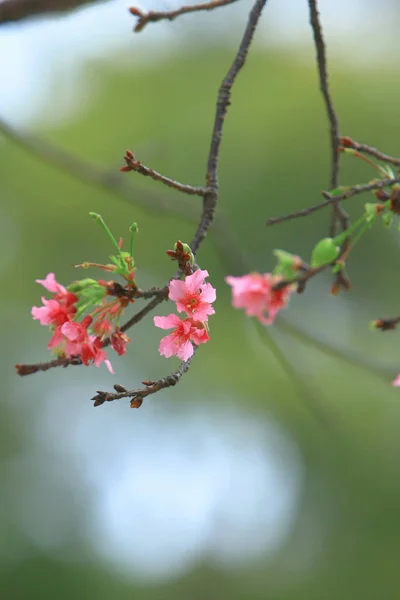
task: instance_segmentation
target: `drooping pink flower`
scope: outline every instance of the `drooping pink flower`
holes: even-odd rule
[[[193,354],[193,347],[191,341],[197,345],[205,343],[209,340],[208,332],[204,324],[189,318],[182,320],[176,315],[172,314],[166,317],[154,316],[154,322],[155,326],[165,329],[175,329],[172,333],[165,337],[160,341],[159,352],[167,358],[175,355],[179,358],[184,361],[188,360]]]
[[[392,386],[396,387],[400,387],[400,374],[393,380],[392,385]]]
[[[31,313],[34,320],[39,320],[41,325],[50,325],[59,326],[70,320],[76,312],[76,307],[72,304],[65,304],[54,299],[47,300],[45,297],[42,297],[43,307],[32,307]]]
[[[46,289],[54,294],[53,298],[48,300],[42,296],[43,307],[33,307],[31,311],[33,319],[39,320],[42,325],[51,325],[57,328],[73,318],[76,312],[76,308],[75,304],[78,299],[76,295],[67,291],[66,288],[57,282],[53,273],[49,273],[44,280],[35,280],[39,283]]]
[[[100,338],[96,336],[89,335],[86,340],[82,346],[80,357],[84,365],[88,366],[92,362],[98,368],[103,361],[110,373],[114,374],[113,368],[110,362],[107,358],[106,353],[102,348],[102,342]]]
[[[294,290],[293,286],[286,286],[278,290],[272,288],[278,283],[281,278],[268,273],[262,274],[256,273],[252,273],[241,277],[229,276],[224,279],[232,288],[232,305],[236,308],[243,308],[247,316],[255,316],[262,323],[268,325],[272,324],[280,310],[286,307],[290,294]]]
[[[216,300],[216,291],[210,283],[204,283],[204,279],[208,276],[208,271],[199,269],[192,274],[186,277],[184,281],[176,280],[172,280],[169,285],[169,298],[175,302],[179,313],[184,312],[193,319],[200,321],[207,321],[209,315],[215,314],[215,309],[210,305]]]
[[[66,341],[65,346],[65,353],[70,357],[81,354],[83,345],[87,342],[89,335],[88,328],[92,322],[92,317],[89,315],[84,317],[81,322],[75,322],[71,321],[63,324],[61,328],[61,332],[65,337]]]
[[[102,337],[107,335],[111,333],[113,329],[113,326],[111,322],[106,318],[99,317],[93,324],[92,328],[94,332],[95,333],[99,336]]]
[[[131,341],[129,337],[118,328],[112,333],[110,339],[112,348],[116,351],[119,356],[120,356],[126,353],[126,345]]]
[[[53,293],[67,294],[67,291],[65,287],[60,284],[56,281],[54,273],[49,273],[44,280],[37,279],[36,282],[40,284],[44,287],[49,291]]]
[[[58,301],[64,305],[69,306],[77,302],[78,299],[76,295],[69,291],[63,286],[56,281],[54,273],[49,273],[44,280],[37,279],[36,282],[42,285],[46,289],[51,292],[55,294],[54,299]]]

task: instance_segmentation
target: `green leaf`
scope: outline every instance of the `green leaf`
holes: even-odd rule
[[[365,206],[365,219],[368,223],[372,223],[376,218],[377,214],[376,209],[376,204],[374,203],[366,203]]]
[[[332,238],[324,238],[317,243],[312,252],[311,262],[311,266],[315,268],[332,263],[338,258],[340,251],[340,247],[336,245]]]
[[[382,220],[385,226],[389,228],[392,224],[394,218],[394,214],[393,213],[389,211],[386,211],[382,213]]]
[[[333,189],[328,192],[331,197],[334,197],[341,194],[349,189],[349,186],[338,186],[338,187]]]

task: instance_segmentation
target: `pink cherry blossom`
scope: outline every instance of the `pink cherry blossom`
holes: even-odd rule
[[[253,273],[240,277],[227,276],[225,280],[232,288],[232,305],[236,308],[244,308],[247,316],[254,316],[262,323],[266,325],[272,324],[280,310],[286,307],[290,294],[294,290],[294,286],[287,286],[278,290],[274,290],[273,286],[279,282],[280,278],[269,273],[262,274],[257,273]]]
[[[400,387],[400,374],[393,380],[392,385],[392,386],[396,387]]]
[[[52,325],[59,326],[70,320],[76,312],[76,307],[71,304],[65,304],[54,299],[47,300],[44,296],[42,300],[44,306],[40,307],[32,307],[31,313],[34,320],[39,320],[41,325]]]
[[[154,316],[154,324],[163,329],[175,329],[172,333],[165,337],[160,341],[159,352],[167,358],[175,355],[179,358],[184,361],[188,360],[193,354],[193,347],[191,341],[198,345],[207,342],[209,338],[208,332],[203,323],[189,318],[182,320],[176,315],[172,314],[166,317]]]
[[[179,313],[184,312],[190,317],[199,321],[207,321],[209,315],[215,314],[215,310],[210,304],[216,300],[216,291],[210,283],[204,283],[204,279],[208,276],[208,271],[199,269],[192,274],[186,277],[184,281],[176,280],[171,281],[169,287],[169,298],[175,302]]]
[[[110,373],[114,374],[113,368],[110,362],[106,356],[106,352],[102,348],[102,342],[100,338],[96,336],[89,335],[85,343],[83,344],[80,356],[84,365],[88,366],[92,360],[95,366],[98,368],[103,361]]]
[[[98,336],[102,337],[107,335],[111,333],[113,329],[113,325],[112,324],[107,318],[99,317],[93,324],[93,330]]]
[[[89,335],[88,328],[92,322],[92,317],[88,315],[89,316],[84,317],[81,322],[76,322],[70,321],[62,325],[61,330],[62,335],[64,335],[66,340],[65,347],[65,351],[68,357],[79,355],[81,354],[83,345],[87,342]]]
[[[126,354],[126,345],[131,341],[129,337],[118,328],[117,328],[110,337],[111,344],[112,348],[116,351],[119,356]]]
[[[64,295],[68,293],[65,287],[60,284],[56,281],[54,273],[49,273],[44,280],[37,279],[36,282],[42,285],[46,289],[51,292],[55,293],[59,293]]]

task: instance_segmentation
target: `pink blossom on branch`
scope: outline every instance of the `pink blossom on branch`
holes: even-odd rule
[[[131,341],[129,337],[123,332],[119,328],[115,328],[117,329],[111,334],[110,339],[111,344],[112,348],[116,351],[119,356],[126,354],[126,345]]]
[[[400,374],[393,380],[392,385],[392,386],[396,387],[400,387]]]
[[[78,299],[76,295],[67,291],[66,288],[57,282],[53,273],[49,273],[44,280],[36,280],[36,282],[41,284],[46,289],[54,294],[54,297],[48,300],[44,297],[41,298],[43,305],[42,307],[33,307],[31,311],[33,319],[39,320],[41,325],[50,325],[59,326],[73,318],[76,312],[75,304]]]
[[[76,307],[72,304],[67,305],[54,299],[47,300],[44,296],[42,299],[43,307],[38,307],[34,306],[31,311],[32,316],[34,320],[39,320],[41,325],[49,325],[60,326],[71,319],[76,314]]]
[[[208,271],[199,269],[192,274],[186,277],[184,281],[176,280],[172,280],[169,285],[169,298],[176,303],[177,309],[179,313],[184,312],[190,317],[199,321],[208,321],[208,316],[215,313],[214,308],[210,305],[216,300],[216,291],[210,283],[204,283],[204,279],[208,276]]]
[[[65,295],[68,293],[65,287],[60,284],[56,281],[54,273],[49,273],[44,280],[37,279],[36,282],[42,285],[44,288],[53,293]]]
[[[176,315],[172,314],[166,317],[155,316],[153,320],[156,327],[164,329],[175,329],[172,333],[165,337],[160,341],[159,352],[167,358],[175,355],[179,358],[184,361],[188,360],[193,354],[193,347],[191,342],[198,345],[209,341],[209,336],[205,324],[190,318],[182,320]]]
[[[278,290],[272,289],[282,278],[279,276],[275,276],[270,273],[261,274],[257,273],[252,273],[239,277],[228,276],[224,279],[232,288],[232,304],[234,308],[243,308],[247,316],[255,316],[262,324],[269,325],[273,323],[279,311],[287,305],[290,294],[295,290],[294,286],[287,286]]]

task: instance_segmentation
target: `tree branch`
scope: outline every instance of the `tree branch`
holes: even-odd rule
[[[46,15],[54,13],[68,12],[87,4],[101,3],[105,0],[4,0],[0,2],[0,25],[46,14]]]
[[[354,196],[365,192],[372,191],[386,187],[389,187],[400,182],[400,176],[392,179],[388,178],[379,180],[372,183],[361,185],[356,185],[345,190],[343,193],[331,196],[328,191],[323,191],[322,194],[326,199],[325,201],[313,206],[278,217],[271,217],[266,222],[267,226],[273,225],[299,217],[305,217],[338,201],[344,200]]]
[[[188,195],[197,195],[203,197],[207,194],[207,189],[203,187],[197,187],[181,183],[163,175],[151,168],[145,166],[139,161],[135,160],[134,154],[129,150],[127,150],[124,158],[126,165],[119,170],[123,172],[133,171],[149,177],[156,181],[158,181],[169,187]]]
[[[372,156],[384,162],[389,163],[400,166],[400,159],[386,154],[371,146],[364,144],[358,142],[347,136],[341,137],[339,141],[342,146],[346,148],[351,148],[364,153]]]
[[[231,91],[236,78],[240,70],[244,66],[248,51],[254,35],[255,30],[262,12],[267,0],[257,0],[254,5],[249,15],[248,22],[244,33],[236,56],[228,72],[222,82],[218,92],[216,112],[207,164],[206,185],[209,190],[204,197],[203,202],[203,209],[201,219],[198,227],[191,243],[191,249],[195,255],[206,235],[213,219],[218,198],[218,162],[224,122],[228,107],[230,103]]]
[[[128,397],[132,399],[130,404],[131,408],[138,408],[142,405],[144,398],[159,391],[176,385],[179,381],[184,373],[188,371],[194,355],[197,349],[197,345],[193,347],[194,353],[187,361],[181,363],[177,370],[165,378],[162,378],[155,382],[151,381],[142,381],[145,387],[133,390],[127,390],[122,386],[117,383],[114,387],[118,393],[113,393],[102,391],[97,391],[97,394],[92,398],[95,407],[103,404],[104,403]]]
[[[135,32],[139,32],[143,30],[146,25],[150,22],[156,22],[162,20],[167,20],[171,21],[181,15],[193,12],[205,11],[209,11],[219,7],[231,4],[238,0],[212,0],[214,1],[192,5],[185,5],[176,10],[166,11],[150,11],[147,13],[142,12],[139,8],[133,7],[128,8],[132,15],[138,17],[138,22],[134,29]]]
[[[326,54],[326,50],[317,5],[317,0],[308,0],[310,12],[310,23],[313,31],[316,53],[321,92],[323,96],[330,125],[331,151],[331,172],[330,185],[331,189],[337,188],[338,184],[340,154],[338,149],[339,145],[339,123],[337,115],[335,111],[329,88]],[[349,218],[346,212],[340,205],[338,200],[334,205],[334,212],[332,217],[331,236],[332,238],[336,231],[336,223],[338,219],[341,223],[343,231],[349,227]]]

